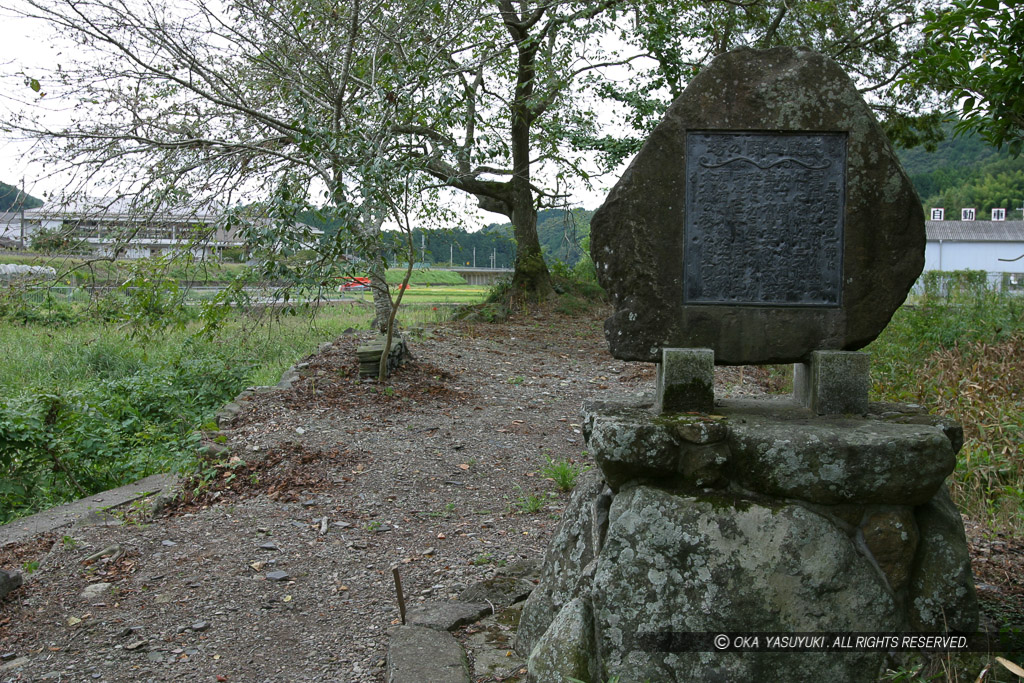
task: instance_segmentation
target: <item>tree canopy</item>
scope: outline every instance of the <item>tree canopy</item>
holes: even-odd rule
[[[1024,42],[1024,10],[1019,3],[996,0],[954,0],[950,5],[926,11],[924,31],[927,39],[917,56],[915,67],[904,76],[903,81],[917,87],[930,84],[951,96],[959,112],[958,132],[975,131],[996,148],[1007,145],[1012,155],[1019,155],[1024,144],[1024,58],[1020,49]]]
[[[911,65],[922,43],[921,25],[924,10],[938,6],[934,0],[841,0],[833,3],[808,0],[764,0],[750,3],[722,1],[708,3],[685,0],[636,0],[629,5],[629,22],[622,25],[620,39],[636,47],[647,59],[633,63],[634,78],[594,84],[595,91],[603,97],[619,103],[623,135],[601,137],[586,142],[603,153],[610,168],[632,155],[661,118],[669,102],[681,93],[691,78],[713,57],[739,47],[806,46],[833,58],[847,71],[878,116],[889,137],[898,145],[909,147],[942,139],[941,113],[935,113],[936,102],[929,85],[897,80]]]

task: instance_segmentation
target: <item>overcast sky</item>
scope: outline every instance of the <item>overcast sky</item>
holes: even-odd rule
[[[4,75],[0,97],[0,106],[5,112],[22,107],[24,103],[35,99],[31,90],[25,85],[20,73],[36,74],[53,68],[60,63],[62,51],[44,23],[12,16],[0,9],[0,19],[4,27],[0,48],[0,72]],[[0,132],[0,181],[20,186],[23,178],[30,194],[41,198],[44,193],[59,192],[63,182],[58,178],[42,178],[43,171],[40,164],[29,161],[26,154],[30,147],[23,141],[13,139],[10,133]]]

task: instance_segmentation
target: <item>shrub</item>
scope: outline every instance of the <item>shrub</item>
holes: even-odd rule
[[[0,522],[158,472],[182,468],[190,464],[198,441],[194,430],[243,385],[248,367],[232,364],[222,359],[181,357],[168,363],[133,369],[130,361],[114,361],[108,352],[98,351],[90,357],[105,377],[75,389],[37,388],[0,403]]]
[[[936,275],[926,278],[925,293],[918,305],[902,307],[879,338],[866,349],[872,353],[873,394],[878,400],[911,401],[962,423],[966,439],[951,483],[956,503],[972,518],[987,521],[993,528],[1024,536],[1024,465],[1019,454],[1019,445],[1024,437],[1024,367],[1018,365],[1024,351],[1024,302],[1021,298],[993,291],[982,276],[968,272]]]
[[[484,304],[498,304],[500,305],[507,304],[511,295],[511,290],[512,284],[510,278],[501,278],[495,282],[490,289],[484,301]]]
[[[583,283],[597,284],[597,274],[595,266],[589,254],[585,253],[572,269],[572,275],[574,280]]]
[[[70,253],[74,245],[73,232],[59,228],[42,228],[35,231],[30,238],[29,245],[32,251],[43,254],[65,254]]]
[[[921,278],[924,297],[932,299],[959,300],[961,301],[988,294],[989,288],[987,271],[982,270],[960,270],[956,271],[929,271],[924,273]]]
[[[244,247],[227,247],[222,250],[220,254],[222,260],[231,263],[244,263],[246,259],[246,251]]]

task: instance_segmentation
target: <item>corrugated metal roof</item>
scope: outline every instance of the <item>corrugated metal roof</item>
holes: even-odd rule
[[[26,219],[51,218],[93,218],[116,219],[120,218],[147,219],[158,218],[162,220],[173,219],[204,221],[211,222],[223,214],[225,207],[219,204],[206,202],[178,205],[171,207],[162,206],[158,207],[147,206],[141,203],[136,205],[132,197],[117,197],[112,199],[85,197],[55,198],[41,207],[25,210]]]
[[[1009,242],[1024,242],[1024,221],[986,221],[982,220],[972,221],[947,220],[943,221],[925,221],[927,241],[986,241]]]

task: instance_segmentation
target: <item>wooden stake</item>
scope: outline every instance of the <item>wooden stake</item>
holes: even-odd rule
[[[406,609],[399,571],[398,567],[393,567],[393,573],[396,589],[402,625],[406,625]]]

